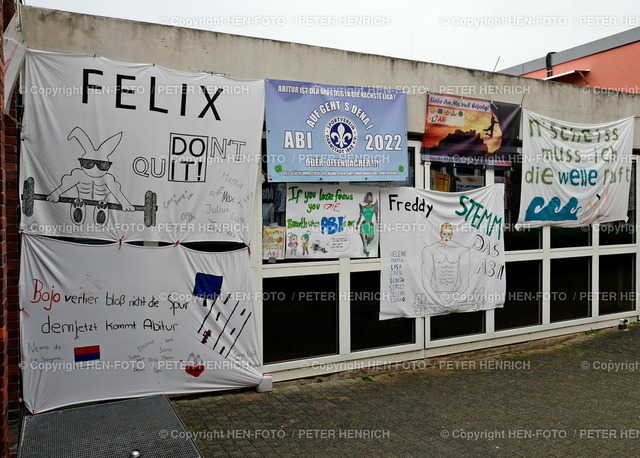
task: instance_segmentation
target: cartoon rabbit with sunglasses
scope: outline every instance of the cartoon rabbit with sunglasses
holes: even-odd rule
[[[83,156],[79,158],[80,168],[74,168],[70,173],[63,176],[59,187],[54,190],[47,196],[47,201],[58,202],[60,196],[75,186],[77,193],[77,198],[71,205],[71,217],[73,222],[78,225],[82,224],[85,219],[85,200],[99,201],[94,210],[94,222],[101,225],[106,224],[108,217],[108,205],[107,198],[110,194],[118,201],[123,211],[135,211],[134,207],[122,193],[120,184],[111,173],[107,173],[112,164],[108,159],[118,146],[122,138],[122,131],[107,139],[96,148],[86,133],[80,127],[75,127],[70,133],[67,140],[75,139],[85,152]]]

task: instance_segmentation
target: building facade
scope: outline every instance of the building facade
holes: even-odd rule
[[[98,55],[125,62],[148,62],[175,70],[213,72],[238,79],[279,79],[353,86],[379,86],[407,91],[410,177],[406,185],[429,190],[433,170],[455,181],[471,177],[479,184],[510,183],[505,209],[507,301],[502,309],[411,319],[378,320],[381,263],[379,258],[267,262],[262,257],[263,204],[274,204],[279,185],[256,182],[263,200],[256,199],[251,230],[251,266],[254,285],[263,295],[256,305],[265,369],[277,381],[493,347],[613,326],[621,319],[637,320],[638,251],[636,206],[638,169],[634,165],[628,221],[576,229],[535,229],[517,232],[514,227],[518,212],[520,169],[517,159],[508,170],[437,166],[421,160],[420,149],[424,128],[427,93],[442,93],[523,105],[543,115],[584,123],[599,123],[640,114],[640,101],[631,94],[587,92],[575,86],[514,76],[283,42],[26,7],[22,8],[23,35],[29,48],[49,51]],[[8,182],[8,194],[13,196],[11,212],[17,213],[17,182]],[[7,226],[7,240],[17,241],[17,219]],[[17,251],[6,258],[9,266],[18,267]],[[636,129],[633,146],[640,149],[640,132]],[[6,329],[16,336],[17,320]],[[17,317],[17,299],[8,309]],[[17,154],[11,165],[17,168]]]

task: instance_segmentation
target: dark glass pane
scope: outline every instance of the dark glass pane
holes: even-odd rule
[[[298,276],[283,278],[264,278],[263,283],[264,294],[263,309],[264,361],[268,363],[338,353],[338,274],[329,275]]]
[[[519,230],[515,229],[520,209],[521,187],[521,175],[522,165],[517,155],[513,160],[512,170],[504,171],[496,169],[494,181],[497,183],[505,183],[505,250],[518,250],[537,249],[541,248],[541,228],[534,228],[524,227]]]
[[[271,224],[275,224],[279,226],[285,226],[286,195],[286,183],[269,183],[265,182],[262,186],[262,220],[264,226],[268,226]]]
[[[631,217],[629,222],[617,221],[599,225],[600,244],[603,245],[631,244],[635,243],[635,236],[636,226],[634,222],[631,222]]]
[[[541,228],[530,228],[524,227],[519,230],[514,229],[515,222],[505,224],[505,250],[509,251],[512,250],[518,250],[539,249],[541,246]]]
[[[495,329],[499,330],[541,324],[541,306],[542,302],[541,277],[542,261],[508,262],[506,266],[507,295],[504,307],[496,310],[495,315]]]
[[[599,260],[600,264],[599,277],[600,290],[599,301],[599,314],[601,315],[626,311],[630,311],[634,309],[636,296],[635,289],[635,254],[627,254],[600,256]]]
[[[431,340],[462,336],[474,334],[480,334],[485,332],[485,311],[476,311],[478,312],[460,313],[456,313],[445,315],[430,317],[431,331]]]
[[[380,271],[360,272],[351,274],[351,292],[350,296],[351,306],[350,318],[351,336],[351,350],[353,351],[411,343],[415,343],[415,319],[401,318],[379,321],[380,301]]]
[[[629,244],[635,243],[636,235],[635,186],[636,188],[635,177],[635,162],[632,167],[628,213],[628,222],[619,221],[599,225],[600,241],[600,245]]]
[[[555,248],[578,247],[591,245],[591,233],[592,229],[591,226],[585,226],[578,228],[569,228],[551,227],[551,248]]]
[[[551,290],[550,294],[551,308],[551,322],[582,318],[591,316],[591,258],[579,257],[580,258],[551,259]]]

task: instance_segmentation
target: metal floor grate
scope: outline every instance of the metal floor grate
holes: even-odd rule
[[[149,397],[108,403],[56,412],[39,414],[24,418],[18,458],[97,458],[101,457],[118,458],[128,458],[132,450],[138,450],[141,458],[202,458],[201,454],[166,396]]]

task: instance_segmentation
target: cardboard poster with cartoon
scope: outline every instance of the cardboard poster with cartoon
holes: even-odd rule
[[[380,216],[377,187],[370,187],[328,184],[320,185],[315,184],[287,183],[286,206],[286,258],[308,259],[313,258],[338,258],[342,257],[357,258],[377,257],[380,234]]]

